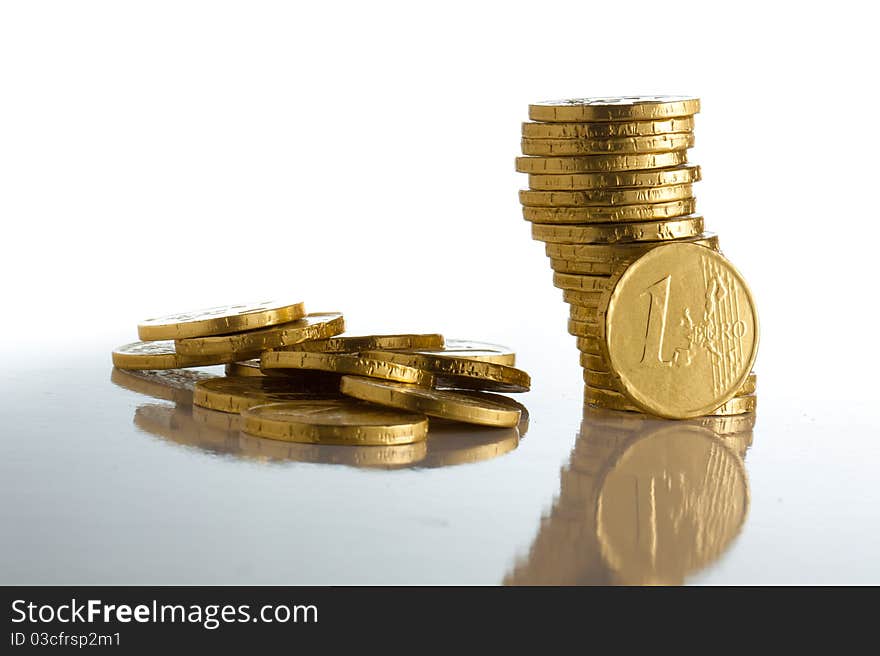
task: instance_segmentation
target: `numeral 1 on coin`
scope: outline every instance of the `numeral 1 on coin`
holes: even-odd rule
[[[671,364],[672,360],[664,360],[662,356],[663,344],[666,328],[669,292],[671,281],[671,276],[667,276],[647,288],[641,295],[649,297],[649,309],[645,335],[645,340],[643,352],[640,363],[656,362],[664,364]]]

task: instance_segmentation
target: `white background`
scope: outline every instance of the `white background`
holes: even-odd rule
[[[275,296],[303,297],[311,311],[343,310],[354,330],[430,330],[513,343],[525,354],[541,340],[563,339],[566,313],[542,252],[521,216],[516,193],[526,178],[512,170],[529,101],[578,95],[684,93],[702,97],[693,160],[704,166],[697,207],[754,289],[764,325],[758,371],[777,377],[796,398],[874,394],[871,362],[876,363],[876,266],[878,107],[876,19],[869,3],[519,3],[404,3],[176,2],[4,2],[0,11],[0,214],[3,225],[3,349],[18,357],[37,357],[51,346],[74,349],[134,340],[137,320],[160,313]]]

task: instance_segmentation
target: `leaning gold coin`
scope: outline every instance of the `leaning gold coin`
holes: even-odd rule
[[[361,355],[336,353],[317,353],[290,351],[268,351],[261,356],[261,368],[266,370],[277,369],[312,370],[343,374],[372,377],[399,382],[412,383],[425,386],[432,386],[434,382],[433,376],[425,370],[384,358],[380,360],[369,357],[367,352]]]
[[[546,191],[525,189],[519,191],[519,198],[522,205],[532,207],[580,207],[589,206],[614,207],[618,206],[668,202],[693,198],[693,183],[630,189],[600,189],[573,191]]]
[[[463,357],[454,357],[386,351],[368,351],[363,353],[363,357],[413,368],[427,372],[435,377],[435,386],[445,388],[459,388],[506,392],[524,392],[530,389],[530,378],[527,373],[517,368]]]
[[[605,292],[601,291],[584,291],[563,289],[563,300],[567,303],[574,305],[585,307],[591,307],[598,308],[603,299]]]
[[[516,355],[513,350],[505,346],[490,343],[459,339],[447,339],[442,349],[415,349],[408,352],[431,356],[453,358],[461,358],[510,366],[516,366]],[[391,350],[389,349],[377,349],[381,350]]]
[[[442,349],[444,345],[444,337],[439,334],[391,334],[387,335],[343,335],[326,339],[317,339],[298,343],[284,347],[284,350],[335,353],[355,353],[367,350],[400,350],[423,349]]]
[[[598,97],[578,98],[539,102],[529,105],[529,118],[534,121],[553,122],[593,122],[658,120],[673,117],[692,116],[700,111],[700,102],[698,98],[687,96],[663,95],[647,95],[640,96]]]
[[[194,390],[193,404],[207,409],[230,413],[240,413],[244,410],[253,406],[304,399],[331,398],[338,397],[339,393],[311,391],[305,386],[293,383],[289,379],[265,377],[221,377],[197,383]]]
[[[319,444],[344,444],[360,446],[383,446],[423,441],[427,434],[428,421],[424,416],[376,406],[348,398],[328,400],[300,400],[252,407],[242,412],[242,430],[251,435],[284,441]]]
[[[580,321],[573,319],[568,319],[568,333],[571,335],[581,337],[589,337],[598,339],[600,335],[600,330],[598,324],[584,321]]]
[[[580,357],[580,365],[585,369],[596,371],[608,372],[608,367],[607,363],[601,355],[581,352]]]
[[[536,240],[555,243],[580,244],[608,244],[662,241],[696,236],[703,232],[704,225],[702,215],[692,215],[666,220],[614,224],[572,225],[532,224],[532,237]]]
[[[149,341],[171,339],[180,339],[245,331],[294,321],[305,315],[304,303],[300,302],[295,303],[270,301],[256,303],[224,306],[154,318],[143,321],[137,326],[140,340]]]
[[[639,204],[609,207],[590,206],[576,207],[522,207],[524,219],[533,223],[552,224],[580,224],[630,222],[675,218],[691,214],[696,210],[695,198],[658,203]]]
[[[112,352],[113,365],[121,369],[138,370],[162,370],[215,365],[234,361],[242,357],[247,358],[253,357],[259,353],[241,354],[230,353],[220,354],[186,355],[177,353],[174,348],[174,343],[170,341],[150,341],[146,342],[136,342],[119,347]]]
[[[321,340],[344,332],[344,319],[342,313],[311,313],[295,321],[250,331],[226,335],[199,337],[176,340],[175,347],[178,353],[190,355],[237,352],[260,352],[276,348],[299,344],[308,340]]]
[[[521,142],[522,154],[532,156],[575,156],[599,154],[638,154],[677,151],[693,147],[695,142],[693,133],[674,133],[668,134],[607,139],[549,139],[523,138]]]
[[[607,122],[597,123],[574,122],[568,123],[524,122],[522,126],[522,136],[526,138],[541,139],[609,139],[656,135],[672,133],[683,133],[692,132],[694,128],[694,119],[691,115],[660,120]]]
[[[600,292],[608,290],[613,282],[610,276],[583,275],[579,274],[570,274],[555,272],[553,276],[553,283],[557,288],[581,291],[587,291]]]
[[[623,171],[641,171],[647,169],[662,169],[682,165],[687,162],[687,152],[682,150],[673,152],[605,155],[596,155],[577,157],[548,157],[526,156],[516,158],[516,170],[523,173],[536,174],[556,174],[601,173]]]
[[[545,247],[545,252],[553,261],[562,260],[576,263],[597,262],[614,264],[611,274],[617,270],[619,264],[632,261],[652,249],[669,242],[664,240],[653,242],[639,242],[624,244],[607,245],[547,243]],[[704,246],[716,251],[720,251],[718,236],[713,233],[704,232],[691,237],[677,239],[675,243],[693,243]],[[569,271],[574,274],[579,271]]]
[[[342,393],[364,401],[459,422],[498,427],[516,427],[520,419],[520,411],[495,401],[492,394],[486,394],[481,398],[471,394],[461,394],[454,391],[433,389],[400,383],[373,380],[361,377],[343,376],[340,389]]]
[[[748,286],[739,272],[720,254],[697,245],[680,243],[658,246],[628,266],[616,280],[612,292],[600,309],[600,325],[603,329],[602,354],[620,380],[622,388],[635,405],[647,413],[674,419],[694,417],[710,413],[733,397],[746,380],[753,367],[758,347],[758,317]]]
[[[629,188],[649,188],[698,182],[701,177],[700,166],[690,164],[671,168],[651,170],[583,173],[575,174],[529,174],[529,188],[536,190],[607,190],[616,191]]]

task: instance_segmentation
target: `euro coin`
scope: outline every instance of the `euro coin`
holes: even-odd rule
[[[516,170],[523,173],[536,174],[563,174],[600,173],[624,171],[639,171],[647,169],[662,169],[684,165],[687,161],[687,151],[674,151],[673,152],[581,156],[583,157],[548,157],[526,156],[516,158]]]
[[[674,219],[614,224],[572,225],[532,224],[532,237],[536,240],[555,243],[580,244],[609,244],[659,241],[693,237],[703,232],[703,216],[694,214]]]
[[[588,353],[596,355],[601,355],[604,357],[600,343],[600,338],[597,336],[590,336],[586,337],[578,337],[576,341],[578,350],[584,353]]]
[[[671,168],[633,171],[601,172],[570,174],[543,174],[537,173],[529,175],[529,187],[534,190],[606,190],[617,191],[630,188],[650,188],[673,185],[690,184],[699,181],[701,177],[700,166],[691,164]]]
[[[584,395],[585,402],[599,407],[632,412],[645,412],[630,402],[627,396],[616,391],[592,387],[586,384]],[[756,411],[756,396],[752,395],[733,397],[720,406],[699,416],[725,416],[749,413]]]
[[[530,389],[530,378],[526,372],[513,367],[466,358],[386,351],[367,351],[362,354],[364,357],[417,369],[427,372],[435,377],[435,386],[443,388],[458,388],[505,392],[524,392]]]
[[[556,272],[553,276],[553,283],[557,288],[582,291],[588,291],[601,292],[609,289],[612,281],[609,276],[603,276],[572,274],[560,273]]]
[[[612,273],[617,269],[619,264],[629,262],[640,257],[650,250],[669,242],[659,241],[653,242],[641,242],[611,245],[595,244],[578,244],[546,243],[545,248],[546,255],[553,260],[565,260],[571,262],[592,262],[615,263]],[[720,246],[717,234],[704,232],[698,235],[686,238],[679,238],[675,243],[694,243],[718,251]]]
[[[580,357],[580,364],[583,368],[595,371],[600,371],[607,372],[608,368],[607,364],[602,356],[594,354],[581,352]]]
[[[598,323],[593,323],[571,319],[568,320],[568,333],[574,336],[591,337],[598,339],[600,331]]]
[[[668,202],[693,198],[693,183],[630,189],[598,189],[574,191],[567,190],[555,191],[546,191],[525,189],[519,191],[519,198],[522,205],[532,207],[579,207],[590,206],[609,207]]]
[[[343,375],[340,391],[344,394],[369,402],[459,422],[498,427],[516,427],[520,419],[520,412],[492,399],[496,395],[487,394],[482,398],[470,394],[460,394],[453,391],[424,388],[417,386]]]
[[[578,321],[592,323],[594,324],[598,322],[598,307],[570,305],[570,319]]]
[[[672,419],[693,417],[708,414],[732,398],[746,380],[753,367],[758,347],[758,318],[751,294],[741,274],[720,254],[695,244],[659,245],[628,266],[617,280],[600,316],[600,324],[603,328],[602,353],[626,394],[636,406],[649,413]]]
[[[410,352],[430,356],[453,358],[463,358],[471,360],[510,366],[516,366],[516,356],[514,351],[508,347],[496,344],[462,339],[447,339],[442,349],[419,349],[408,351]]]
[[[399,382],[412,383],[430,387],[434,382],[433,376],[427,371],[384,358],[380,360],[369,357],[367,351],[363,354],[319,353],[288,351],[268,351],[261,356],[261,368],[265,370],[278,369],[311,370],[342,374],[372,377]],[[397,353],[389,351],[381,353]]]
[[[178,353],[189,355],[196,355],[216,353],[251,353],[298,344],[305,341],[323,339],[344,332],[344,319],[341,313],[333,313],[312,313],[292,322],[235,334],[182,339],[175,341],[175,347]]]
[[[665,134],[672,133],[683,133],[692,132],[694,128],[694,120],[692,116],[685,116],[661,120],[608,122],[596,123],[575,122],[567,123],[523,122],[522,127],[522,134],[523,138],[542,139],[611,139]]]
[[[418,442],[426,439],[428,424],[427,418],[421,415],[376,406],[348,398],[341,399],[301,400],[252,407],[242,412],[242,429],[245,433],[271,439],[294,442],[320,444],[346,444],[360,446],[386,446]]]
[[[239,413],[248,408],[256,405],[305,399],[326,398],[339,397],[338,393],[327,392],[323,393],[309,389],[308,385],[292,384],[289,379],[264,377],[245,377],[239,378],[219,377],[212,380],[199,382],[195,386],[193,400],[194,405],[226,413]]]
[[[400,350],[423,349],[442,349],[444,345],[444,337],[439,334],[390,334],[388,335],[343,335],[326,339],[318,339],[297,343],[290,346],[285,346],[284,350],[336,353],[355,353],[366,350]]]
[[[593,307],[598,308],[603,298],[604,292],[600,291],[584,291],[563,289],[563,298],[565,302],[574,305],[585,307]]]
[[[176,352],[172,341],[149,341],[147,342],[137,342],[118,347],[112,353],[112,361],[115,366],[121,369],[136,370],[159,370],[174,369],[222,364],[233,361],[241,357],[249,358],[258,355],[258,353],[244,354],[219,354],[185,355]]]
[[[698,98],[686,96],[664,95],[647,95],[641,96],[598,97],[578,98],[539,102],[529,105],[529,118],[534,121],[551,122],[603,122],[626,121],[650,121],[670,118],[692,116],[700,111],[700,102]]]
[[[674,133],[658,135],[629,137],[616,139],[546,139],[522,138],[521,145],[523,154],[531,156],[576,156],[598,154],[630,154],[653,153],[677,151],[693,147],[695,141],[693,133]]]
[[[592,387],[616,391],[622,394],[624,393],[617,378],[608,371],[584,369],[583,381]],[[756,391],[757,379],[756,375],[753,371],[749,376],[744,384],[737,390],[734,398],[754,395]]]
[[[295,303],[270,301],[256,303],[224,306],[176,314],[142,321],[137,327],[140,340],[149,341],[195,337],[241,332],[294,321],[305,315],[304,303],[300,302]]]
[[[579,207],[522,207],[524,219],[533,223],[552,224],[580,224],[630,222],[676,218],[691,214],[696,210],[696,200],[692,198],[667,202],[606,207],[587,206]]]
[[[551,267],[554,272],[558,272],[582,275],[598,275],[609,276],[617,270],[616,264],[610,261],[575,261],[551,258]]]

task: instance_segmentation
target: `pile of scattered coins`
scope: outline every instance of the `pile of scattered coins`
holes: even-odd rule
[[[342,313],[306,313],[303,303],[263,303],[229,306],[146,320],[138,325],[139,341],[113,350],[113,365],[122,370],[164,370],[226,364],[226,376],[196,381],[193,391],[194,405],[229,413],[240,413],[242,430],[251,435],[292,442],[367,446],[409,444],[426,439],[430,418],[495,427],[516,427],[524,414],[522,405],[496,392],[526,392],[530,386],[529,374],[515,367],[515,354],[504,346],[446,339],[440,334],[346,335]]]
[[[694,116],[699,110],[698,98],[674,96],[588,98],[545,102],[529,105],[529,121],[522,125],[522,157],[516,158],[517,171],[529,174],[529,189],[519,191],[525,219],[532,223],[532,238],[543,242],[553,270],[553,282],[570,306],[569,333],[576,336],[585,384],[584,403],[609,409],[638,411],[670,418],[741,414],[756,410],[756,377],[751,371],[758,345],[758,321],[751,295],[742,277],[720,253],[717,236],[704,232],[703,216],[697,214],[692,184],[700,179],[700,168],[687,162],[687,149],[694,145]]]

